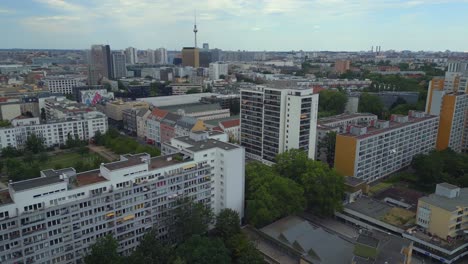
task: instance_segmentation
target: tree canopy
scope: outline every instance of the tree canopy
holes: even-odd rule
[[[359,112],[366,113],[370,113],[380,116],[378,117],[382,117],[384,109],[384,106],[381,100],[378,96],[367,93],[362,93],[359,99],[358,110]]]
[[[198,235],[194,235],[177,247],[176,254],[187,263],[194,264],[227,264],[231,263],[228,249],[224,245],[221,239],[217,238],[211,238],[203,237]]]
[[[256,162],[252,162],[246,165],[246,214],[247,222],[255,226],[260,227],[270,223],[279,218],[292,214],[302,212],[305,207],[304,189],[292,180],[281,176],[272,168],[266,165]]]
[[[319,93],[319,107],[318,111],[322,113],[321,116],[328,116],[340,114],[344,112],[346,104],[348,100],[347,96],[344,92],[338,91],[326,90],[324,90]]]
[[[36,154],[45,150],[45,147],[44,140],[42,137],[38,136],[34,133],[31,133],[27,138],[26,142],[25,143],[25,149],[30,151]]]
[[[122,257],[117,253],[118,243],[116,239],[112,235],[109,235],[97,240],[96,243],[91,246],[91,251],[84,259],[85,264],[117,264],[122,263]]]

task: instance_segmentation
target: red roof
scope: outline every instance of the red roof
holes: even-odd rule
[[[168,113],[168,111],[160,109],[156,107],[156,108],[153,109],[151,114],[159,119],[163,119]]]
[[[228,128],[239,126],[240,126],[240,119],[235,119],[231,120],[225,121],[220,122],[220,126],[221,124],[225,129]]]
[[[224,132],[221,127],[217,126],[218,127],[214,127],[213,126],[212,131],[215,131]]]

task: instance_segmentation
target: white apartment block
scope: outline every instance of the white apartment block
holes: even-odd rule
[[[73,137],[77,136],[82,140],[88,140],[92,138],[98,130],[99,131],[104,134],[108,129],[108,124],[107,117],[99,112],[95,111],[93,112],[89,112],[81,116],[62,120],[50,120],[45,123],[40,123],[38,118],[30,118],[26,120],[22,119],[13,121],[13,126],[10,127],[0,128],[0,149],[10,146],[16,148],[22,148],[30,135],[34,134],[44,139],[44,144],[48,147],[57,146],[65,144],[69,134]]]
[[[156,63],[159,64],[163,65],[168,63],[168,59],[167,50],[164,48],[160,48],[155,51],[156,55]]]
[[[181,153],[151,158],[148,154],[122,155],[119,161],[100,165],[100,169],[78,173],[72,168],[42,171],[39,178],[10,183],[8,188],[0,191],[0,262],[4,264],[23,263],[83,263],[83,256],[89,252],[89,247],[99,238],[111,233],[119,242],[118,252],[127,256],[134,250],[145,233],[152,228],[156,230],[160,239],[169,239],[168,230],[173,222],[173,211],[178,205],[179,199],[183,198],[202,203],[218,212],[224,208],[231,208],[243,215],[244,187],[244,153],[241,147],[210,139],[207,144],[195,138],[185,144],[193,144],[188,150],[182,150]]]
[[[126,57],[124,53],[122,52],[112,52],[112,77],[116,79],[119,79],[123,77],[126,77],[127,73],[126,64]]]
[[[170,85],[171,89],[172,87],[172,95],[185,95],[187,92],[188,91],[193,89],[198,91],[198,93],[200,93],[204,90],[202,90],[202,86],[197,84],[183,83],[175,83]]]
[[[50,76],[43,79],[45,85],[48,89],[49,91],[53,93],[72,94],[72,88],[77,86],[81,86],[85,85],[86,77],[80,76]]]
[[[313,159],[315,155],[315,149],[318,103],[318,94],[313,94],[313,91],[309,87],[277,88],[262,86],[255,86],[253,87],[241,89],[241,111],[240,115],[241,137],[241,145],[246,148],[246,156],[253,159],[268,163],[274,162],[276,155],[284,152],[290,149],[303,149],[308,153],[308,157]]]
[[[164,143],[162,147],[162,153],[167,154],[181,151],[183,154],[211,167],[211,203],[214,214],[218,214],[223,208],[230,208],[238,212],[241,218],[244,216],[244,199],[245,169],[245,155],[244,148],[233,144],[228,143],[228,138],[227,134],[213,131],[208,132],[204,131],[198,132],[191,132],[189,136],[173,138],[170,142]]]
[[[427,114],[423,112],[410,111],[409,116],[396,115],[392,115],[391,121],[386,121],[380,120],[375,122],[374,126],[369,127],[356,125],[351,126],[348,133],[337,135],[335,153],[335,167],[338,172],[345,176],[353,176],[368,182],[372,182],[388,175],[410,165],[413,157],[418,154],[425,154],[435,149],[439,117]]]
[[[228,74],[228,65],[227,63],[219,62],[209,63],[209,76],[210,80],[219,80],[221,75],[227,76]]]

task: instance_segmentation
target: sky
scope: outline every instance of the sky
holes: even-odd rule
[[[194,14],[197,13],[198,46],[206,42],[210,44],[210,48],[219,48],[225,50],[287,51],[294,50],[316,51],[320,50],[341,51],[351,51],[370,50],[371,46],[379,45],[385,50],[468,51],[468,30],[466,17],[468,13],[468,0],[265,0],[0,0],[0,48],[86,49],[95,44],[109,44],[112,49],[122,49],[131,46],[140,49],[152,49],[163,47],[172,50],[194,45],[193,32]]]

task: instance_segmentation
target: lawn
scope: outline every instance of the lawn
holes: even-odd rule
[[[375,259],[378,253],[376,248],[374,248],[364,245],[360,244],[356,244],[354,250],[354,254],[358,256],[366,258],[370,258]]]
[[[43,164],[39,165],[41,169],[46,169],[61,168],[74,167],[77,162],[81,160],[85,164],[94,164],[97,159],[103,160],[100,156],[94,153],[88,153],[83,155],[83,156],[75,152],[71,152],[69,153],[61,153],[57,155],[53,155],[49,156],[49,160]]]
[[[376,185],[371,187],[369,191],[372,194],[374,194],[384,190],[393,186],[393,183],[385,182],[381,182],[377,184]]]
[[[392,225],[397,226],[404,226],[409,224],[414,223],[416,214],[414,212],[401,208],[397,207],[393,207],[381,220]]]

